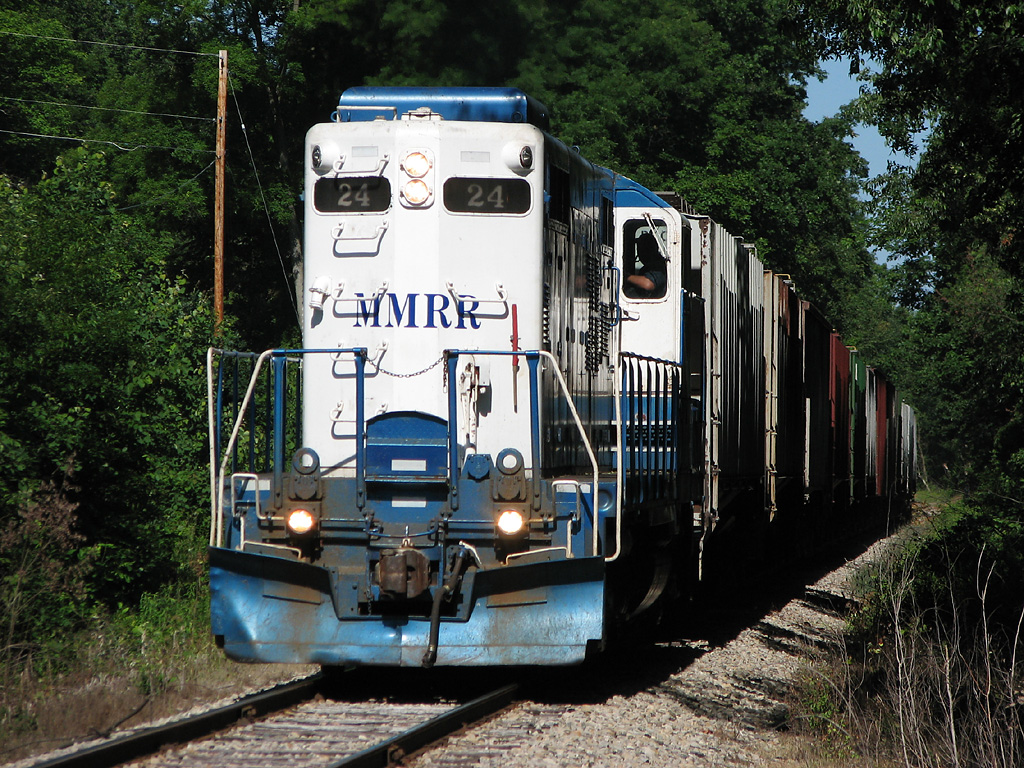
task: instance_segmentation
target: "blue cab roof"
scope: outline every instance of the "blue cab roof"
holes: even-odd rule
[[[549,130],[549,112],[545,106],[519,89],[507,87],[425,87],[409,86],[387,87],[361,86],[348,89],[342,93],[333,120],[341,122],[371,121],[378,118],[394,118],[422,107],[428,107],[446,120],[484,122],[529,123],[545,131]]]
[[[614,185],[616,206],[624,208],[648,208],[652,207],[671,208],[672,206],[658,195],[635,181],[619,174],[615,174],[615,181]]]

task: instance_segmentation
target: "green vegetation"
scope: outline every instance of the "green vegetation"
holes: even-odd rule
[[[1024,209],[1021,7],[982,0],[902,3],[818,1],[797,6],[783,0],[509,2],[334,0],[253,3],[0,0],[0,111],[0,355],[0,684],[71,670],[71,639],[124,626],[153,627],[151,613],[188,617],[193,639],[169,635],[186,656],[206,640],[195,606],[204,596],[206,501],[203,354],[214,336],[210,309],[213,125],[218,49],[228,49],[231,75],[227,215],[227,344],[260,350],[296,339],[295,277],[300,266],[300,147],[306,128],[327,116],[343,89],[359,84],[518,85],[549,105],[557,134],[592,158],[655,188],[671,189],[755,243],[767,264],[792,276],[862,352],[902,387],[919,412],[928,479],[967,496],[971,511],[946,527],[933,552],[913,552],[914,600],[936,614],[941,587],[951,587],[962,617],[987,620],[1011,657],[1023,587],[1018,580],[1024,473],[1024,242],[1016,230]],[[819,57],[844,54],[864,67],[866,95],[834,118],[813,124],[802,117],[805,82],[816,75]],[[846,142],[857,120],[875,121],[898,147],[920,150],[918,163],[866,181],[866,165]],[[141,659],[156,630],[116,633]],[[0,729],[11,729],[23,710],[0,699]],[[984,605],[971,607],[979,572],[991,569]],[[882,246],[895,256],[890,269],[875,263],[868,246]],[[159,672],[138,685],[158,690],[170,673]]]

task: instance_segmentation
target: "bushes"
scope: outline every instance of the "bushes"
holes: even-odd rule
[[[207,590],[198,584],[193,586],[171,585],[143,596],[138,605],[124,606],[89,623],[91,628],[59,639],[59,646],[37,654],[37,674],[13,675],[0,686],[0,760],[7,761],[50,750],[105,733],[116,727],[134,725],[180,712],[277,675],[284,676],[293,670],[260,670],[231,664],[214,645],[209,629]]]

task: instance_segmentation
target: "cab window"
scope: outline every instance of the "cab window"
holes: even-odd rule
[[[667,291],[667,226],[663,220],[636,219],[627,222],[623,230],[623,274],[622,291],[628,297],[634,299],[658,299],[664,297]]]

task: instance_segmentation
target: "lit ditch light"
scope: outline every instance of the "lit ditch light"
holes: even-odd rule
[[[303,535],[308,533],[314,528],[316,521],[311,512],[305,509],[300,508],[290,512],[287,518],[287,526],[290,532],[296,535]]]
[[[514,536],[523,532],[525,526],[525,522],[521,513],[515,510],[506,510],[498,517],[497,526],[500,533],[506,536]]]

